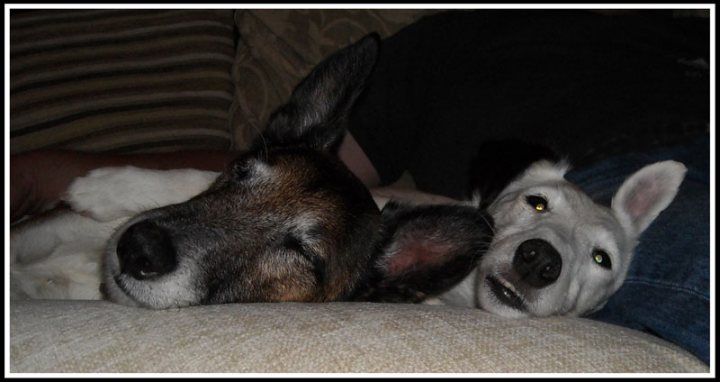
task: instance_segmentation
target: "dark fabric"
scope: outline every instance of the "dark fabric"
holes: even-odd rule
[[[709,134],[702,133],[684,144],[613,157],[569,172],[567,178],[579,186],[594,199],[609,206],[612,197],[625,179],[644,165],[667,159],[680,161],[687,167],[688,171],[675,199],[657,218],[641,236],[626,278],[622,286],[610,299],[603,309],[589,316],[591,318],[636,329],[658,336],[681,346],[708,363],[710,358],[710,142]]]
[[[426,17],[384,40],[379,61],[364,94],[356,106],[350,119],[350,130],[379,172],[384,185],[393,182],[407,169],[420,189],[453,197],[466,197],[469,166],[481,143],[493,139],[522,139],[548,146],[575,165],[582,165],[606,156],[676,142],[690,132],[707,129],[709,118],[709,72],[698,58],[709,62],[709,18],[675,19],[666,11],[649,11],[633,15],[609,16],[583,11],[555,10],[479,10],[475,11],[451,11]]]

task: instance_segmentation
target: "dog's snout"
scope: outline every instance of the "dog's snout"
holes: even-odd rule
[[[521,277],[523,281],[533,287],[541,288],[551,284],[557,280],[560,274],[562,266],[562,260],[560,255],[554,247],[546,241],[541,239],[530,239],[520,244],[517,249],[513,259],[513,268]]]
[[[160,276],[173,270],[176,265],[176,252],[171,238],[166,230],[149,221],[142,221],[131,226],[122,234],[118,242],[116,250],[121,272],[132,276],[137,279],[145,279]]]

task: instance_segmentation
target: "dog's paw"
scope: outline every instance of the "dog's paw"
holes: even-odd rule
[[[92,171],[85,176],[77,179],[70,185],[63,199],[74,211],[99,221],[108,221],[131,216],[150,209],[176,203],[183,202],[206,189],[219,173],[189,169],[163,170],[152,170],[128,166],[100,168]]]
[[[132,182],[132,168],[127,167],[123,168],[100,168],[89,172],[86,176],[75,179],[70,185],[62,198],[74,211],[99,221],[109,221],[128,216],[135,212],[128,209],[126,199],[130,197],[128,190]]]

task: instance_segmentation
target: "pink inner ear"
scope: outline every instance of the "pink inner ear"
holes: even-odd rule
[[[387,273],[391,275],[397,275],[423,267],[438,265],[442,263],[446,260],[444,255],[450,252],[453,248],[452,244],[434,242],[429,240],[418,240],[401,246],[387,264]]]
[[[646,215],[658,201],[658,198],[660,194],[660,190],[656,182],[645,180],[640,180],[635,186],[632,191],[627,197],[625,205],[627,211],[634,221],[635,220]]]

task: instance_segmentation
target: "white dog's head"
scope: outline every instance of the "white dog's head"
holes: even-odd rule
[[[478,270],[476,304],[488,311],[508,317],[563,315],[579,316],[601,308],[623,282],[640,235],[674,198],[686,172],[685,165],[672,161],[660,162],[646,166],[626,179],[614,196],[610,208],[600,205],[564,178],[569,166],[565,162],[553,163],[545,160],[536,162],[506,187],[488,208],[495,222],[495,235],[489,251],[484,255]]]

